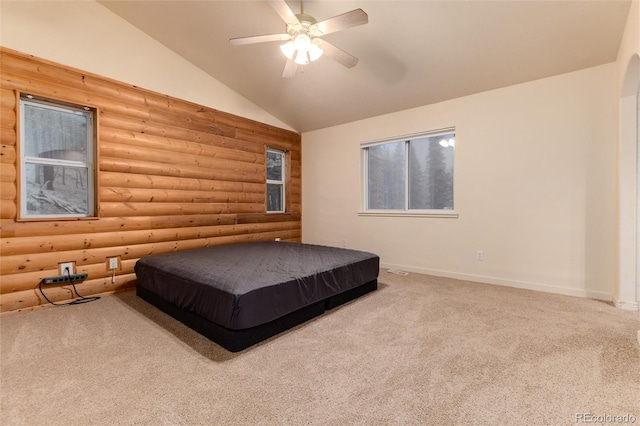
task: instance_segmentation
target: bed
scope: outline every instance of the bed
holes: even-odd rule
[[[137,276],[136,294],[143,299],[232,352],[237,352],[376,289],[379,270],[379,256],[367,252],[316,245],[273,241],[225,245],[148,256],[138,260],[134,268]]]

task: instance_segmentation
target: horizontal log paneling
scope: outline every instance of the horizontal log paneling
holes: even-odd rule
[[[269,137],[295,142],[299,141],[299,136],[292,132],[255,121],[243,118],[185,101],[173,99],[165,95],[140,90],[135,87],[125,86],[106,78],[93,76],[76,70],[66,69],[56,64],[34,59],[8,64],[5,68],[7,72],[38,79],[51,79],[64,82],[66,86],[135,104],[141,104],[161,110],[167,110],[179,115],[193,116],[229,127],[243,129]]]
[[[261,175],[265,173],[265,165],[227,159],[219,159],[215,157],[209,157],[203,154],[198,155],[173,151],[162,150],[122,143],[114,143],[101,140],[100,152],[105,155],[114,157],[117,156],[122,159],[138,159],[143,158],[147,161],[166,164],[191,164],[208,169],[215,169],[245,173],[249,175]]]
[[[2,144],[0,147],[0,162],[8,164],[15,164],[16,160],[16,151],[15,146],[11,145]]]
[[[99,192],[99,196],[102,201],[133,202],[184,202],[195,203],[199,202],[216,203],[258,203],[262,205],[265,201],[264,193],[219,192],[154,189],[122,188],[116,188],[102,187]]]
[[[260,232],[205,238],[197,238],[153,243],[124,245],[109,247],[103,247],[41,253],[36,253],[3,257],[2,267],[1,271],[3,275],[46,270],[56,266],[63,261],[75,260],[78,268],[96,263],[103,264],[106,258],[121,255],[121,259],[135,259],[152,254],[178,251],[217,245],[257,241],[272,240],[276,238],[290,239],[301,237],[298,229],[284,230]]]
[[[85,297],[98,294],[108,293],[133,287],[135,284],[135,274],[128,274],[116,276],[116,282],[112,283],[110,278],[92,279],[76,285],[77,292]],[[0,310],[4,312],[12,310],[24,309],[39,305],[47,304],[46,300],[41,295],[36,286],[34,289],[12,293],[3,294],[0,300]],[[71,285],[65,286],[49,286],[43,287],[43,291],[51,301],[63,303],[74,297],[73,291]]]
[[[12,145],[12,146],[16,144],[16,135],[15,128],[11,127],[0,127],[0,141],[1,139],[3,145],[8,145],[6,146]]]
[[[58,275],[58,268],[48,270],[31,272],[20,274],[7,275],[3,276],[3,280],[2,295],[13,293],[37,289],[38,285],[44,278]],[[112,271],[107,269],[107,259],[101,264],[94,264],[81,267],[77,269],[77,273],[87,273],[92,279],[105,278],[111,279],[112,275]],[[137,259],[130,259],[121,261],[121,268],[117,270],[119,275],[134,273],[134,266]],[[47,290],[54,287],[50,285],[43,285],[43,289]]]
[[[14,109],[10,109],[6,107],[2,107],[0,110],[0,126],[7,128],[14,128],[16,123],[16,113]]]
[[[164,125],[130,117],[100,111],[101,125],[142,134],[148,134],[156,136],[200,143],[204,145],[220,146],[245,152],[251,152],[263,155],[264,147],[263,145],[235,139],[215,134],[200,132],[191,129],[187,129]]]
[[[15,200],[16,196],[16,188],[15,184],[10,182],[8,183],[4,182],[0,182],[0,197],[5,200]]]
[[[17,210],[15,200],[6,200],[2,199],[0,202],[0,219],[15,219]]]
[[[30,60],[7,64],[4,68],[6,74],[14,74],[38,80],[50,80],[63,83],[67,87],[85,93],[98,95],[122,101],[127,104],[144,105],[155,111],[166,111],[184,117],[204,120],[207,124],[214,123],[229,129],[243,129],[270,138],[295,142],[299,140],[299,136],[294,133],[265,124],[188,102],[174,99],[164,95],[139,90],[135,87],[124,86],[105,78],[93,76],[77,71],[61,68],[54,64],[36,60]]]
[[[257,214],[241,214],[237,215],[237,224],[256,223],[274,222],[291,221],[298,221],[302,218],[300,213],[276,213],[272,214],[268,213],[259,213]]]
[[[2,83],[10,89],[21,90],[34,94],[54,99],[61,99],[84,105],[99,106],[104,111],[156,122],[163,124],[170,124],[179,127],[189,127],[193,126],[198,130],[203,132],[221,134],[225,133],[232,134],[231,130],[226,128],[222,129],[213,123],[209,125],[196,121],[192,121],[189,126],[182,126],[183,119],[179,117],[168,117],[155,113],[157,120],[152,120],[153,110],[143,103],[129,103],[122,99],[113,98],[88,91],[84,88],[78,89],[62,81],[46,80],[46,75],[40,75],[33,77],[20,74],[16,74],[10,63],[3,66]]]
[[[249,153],[233,149],[215,146],[209,146],[204,144],[178,140],[166,137],[160,137],[147,134],[141,134],[128,131],[123,131],[105,126],[101,126],[101,141],[110,141],[153,149],[160,149],[166,151],[184,154],[201,155],[221,159],[237,161],[242,161],[250,163],[264,164],[264,156],[257,153]]]
[[[102,158],[100,164],[100,170],[105,171],[118,172],[143,175],[152,177],[155,176],[166,176],[181,177],[199,179],[239,182],[261,183],[265,181],[265,171],[255,174],[244,171],[226,170],[214,169],[203,167],[153,162],[142,160],[119,158],[114,156],[119,154],[116,152],[101,151]],[[105,155],[108,153],[115,155]]]
[[[100,216],[107,217],[137,216],[141,215],[145,216],[154,214],[161,215],[172,215],[231,214],[258,212],[264,210],[264,204],[234,203],[161,203],[105,202],[101,202],[100,207]]]
[[[2,163],[0,166],[0,182],[15,182],[17,176],[16,172],[16,168],[14,164]]]
[[[5,108],[7,108],[13,111],[15,107],[15,100],[16,102],[15,94],[13,91],[5,89],[0,89],[0,107],[4,109]]]
[[[220,181],[190,178],[182,178],[176,177],[139,175],[135,174],[103,171],[100,175],[100,182],[101,186],[116,186],[122,188],[161,189],[168,189],[192,191],[209,191],[228,192],[255,193],[264,194],[264,184],[260,183]]]
[[[81,247],[86,249],[119,246],[130,244],[143,244],[153,242],[163,242],[199,238],[205,238],[264,232],[289,231],[297,229],[295,222],[265,222],[259,223],[232,225],[221,225],[175,228],[164,228],[152,230],[147,230],[115,232],[105,232],[89,234],[37,236],[35,237],[4,238],[0,247],[0,256],[5,256],[68,251]],[[8,265],[12,262],[8,260],[2,266]],[[40,265],[32,265],[36,268]]]
[[[0,48],[0,218],[1,294],[0,311],[21,310],[47,303],[36,288],[44,277],[57,275],[59,262],[75,261],[77,272],[86,272],[89,279],[77,285],[79,293],[86,296],[130,288],[136,283],[133,267],[138,259],[148,255],[216,245],[268,240],[301,241],[301,150],[299,134],[87,73],[6,49]],[[17,133],[17,91],[97,108],[98,128],[96,199],[98,207],[97,218],[22,221],[18,218]],[[266,187],[265,154],[267,146],[288,151],[288,212],[283,214],[266,214]],[[47,296],[55,302],[67,301],[74,296],[68,286],[44,286]],[[106,268],[107,257],[119,256],[122,261],[112,284],[112,273]]]
[[[240,223],[240,217],[245,215],[219,215],[215,216],[207,215],[193,215],[189,216],[153,216],[100,218],[100,231],[107,232],[117,232],[145,229],[159,229],[179,227],[193,227],[214,225],[226,225]],[[96,233],[95,219],[67,221],[41,221],[19,222],[12,220],[0,220],[1,238],[26,237],[35,235],[42,236],[64,234],[64,235]],[[288,221],[299,221],[300,217],[298,213],[295,217]]]

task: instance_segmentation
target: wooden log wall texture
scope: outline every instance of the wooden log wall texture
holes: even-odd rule
[[[57,275],[59,262],[75,262],[77,273],[88,273],[88,279],[76,286],[84,297],[133,287],[135,283],[134,265],[139,258],[147,255],[224,244],[280,239],[299,242],[301,238],[301,139],[299,134],[128,85],[0,47],[0,260],[0,312],[15,311],[47,304],[37,289],[42,278]],[[18,148],[18,92],[97,108],[97,174],[96,181],[97,218],[64,220],[19,220]],[[283,214],[266,214],[266,146],[287,151],[287,212]],[[73,295],[69,286],[45,286],[46,297],[55,302],[71,300]],[[117,256],[122,260],[113,283],[106,259]]]

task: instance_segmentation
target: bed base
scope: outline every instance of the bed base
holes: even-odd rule
[[[320,315],[325,312],[377,289],[377,279],[297,310],[267,323],[247,329],[239,330],[233,330],[222,327],[210,321],[191,312],[178,307],[166,301],[140,285],[135,286],[137,296],[159,309],[231,352],[238,352]]]

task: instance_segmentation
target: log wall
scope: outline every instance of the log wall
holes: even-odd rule
[[[46,304],[37,288],[41,278],[58,275],[58,262],[75,262],[77,273],[88,273],[88,279],[75,287],[84,297],[135,287],[134,263],[145,255],[223,244],[280,239],[299,242],[301,238],[301,139],[299,134],[87,73],[0,47],[0,235],[1,240],[0,312],[14,311]],[[65,220],[19,220],[19,208],[17,119],[18,115],[17,93],[26,93],[97,108],[97,218]],[[266,146],[287,151],[287,214],[266,214]],[[44,287],[48,298],[56,303],[73,298],[70,286]],[[112,272],[107,269],[107,258],[120,256],[121,266],[112,283]]]

